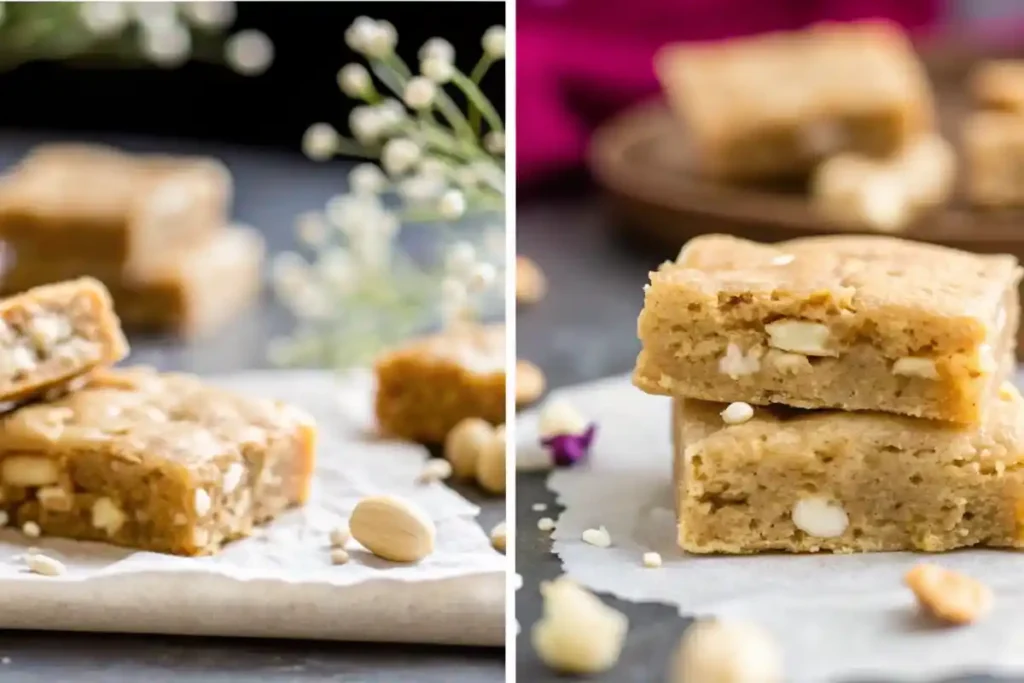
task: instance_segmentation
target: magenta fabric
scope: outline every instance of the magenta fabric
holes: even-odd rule
[[[683,40],[707,40],[799,27],[818,21],[887,18],[913,30],[929,27],[937,20],[942,0],[517,0],[517,83],[516,88],[517,178],[526,185],[581,166],[589,135],[596,125],[622,107],[655,92],[658,88],[652,66],[653,53],[663,44]]]

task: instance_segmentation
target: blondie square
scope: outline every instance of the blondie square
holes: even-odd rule
[[[962,142],[966,179],[966,194],[969,201],[976,206],[986,208],[1024,206],[1024,116],[1018,113],[991,111],[981,111],[970,114],[964,122]]]
[[[81,381],[92,371],[119,361],[127,355],[128,348],[108,292],[99,282],[90,278],[76,280],[32,289],[22,294],[0,301],[0,402],[16,404],[31,399],[58,394]]]
[[[450,430],[465,418],[478,417],[496,425],[505,423],[505,327],[498,325],[486,326],[466,325],[437,335],[420,339],[382,355],[375,364],[377,387],[375,406],[378,424],[384,433],[400,438],[427,443],[442,443]]]
[[[974,102],[982,108],[1018,113],[1024,112],[1024,60],[992,60],[980,64],[970,73],[969,88]]]
[[[845,24],[823,24],[798,32],[768,34],[713,43],[673,45],[657,54],[655,67],[670,106],[685,124],[702,172],[718,178],[751,179],[807,173],[821,159],[846,150],[877,156],[893,155],[915,136],[933,129],[933,98],[926,75],[906,36],[895,26],[877,21]]]
[[[743,423],[725,424],[722,404],[677,399],[674,403],[674,446],[680,547],[692,553],[817,552],[896,551],[900,550],[941,551],[970,546],[1023,547],[1024,541],[1017,512],[1024,495],[1024,404],[1017,390],[1007,383],[992,403],[981,424],[966,426],[881,413],[798,410],[779,406],[755,407],[753,417]]]
[[[314,461],[315,429],[311,419],[299,410],[277,402],[238,395],[209,386],[194,376],[158,373],[143,368],[99,372],[87,387],[54,402],[29,405],[0,419],[0,506],[13,524],[37,524],[43,534],[82,540],[103,541],[133,548],[184,555],[211,554],[228,541],[249,535],[254,527],[307,500]]]
[[[190,244],[224,225],[232,192],[231,178],[226,168],[214,159],[147,155],[130,155],[108,147],[73,144],[58,144],[38,147],[0,181],[0,239],[14,250],[16,258],[32,261],[73,258],[121,263],[141,267],[170,247]]]
[[[637,328],[642,347],[634,373],[634,384],[648,393],[723,402],[741,401],[761,405],[779,403],[802,408],[840,408],[846,410],[875,410],[964,423],[978,422],[994,392],[1010,370],[1018,322],[1018,263],[1012,256],[984,256],[881,236],[833,236],[799,239],[770,246],[722,235],[705,235],[690,241],[676,260],[651,274]]]

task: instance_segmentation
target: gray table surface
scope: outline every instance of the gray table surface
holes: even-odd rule
[[[594,195],[519,203],[517,219],[517,252],[535,259],[549,278],[549,295],[537,305],[520,309],[517,314],[517,356],[537,363],[545,372],[551,389],[631,371],[639,347],[635,333],[636,317],[641,307],[647,272],[677,254],[635,245],[619,231]],[[537,530],[537,520],[542,516],[557,517],[561,510],[545,483],[546,475],[530,473],[517,475],[517,530],[516,571],[523,576],[523,587],[517,592],[516,615],[521,627],[516,654],[518,680],[533,683],[564,680],[541,663],[530,644],[530,629],[541,613],[539,582],[561,575],[560,562],[550,551],[549,533]],[[609,672],[586,680],[614,683],[665,682],[669,659],[690,619],[681,618],[674,607],[628,602],[604,595],[604,601],[627,614],[631,627],[618,665]],[[990,678],[962,678],[948,680],[979,683]],[[546,503],[547,509],[541,512],[531,510],[533,503]]]
[[[13,682],[126,681],[223,683],[254,680],[276,683],[303,683],[317,681],[351,681],[355,683],[465,683],[504,681],[504,650],[499,648],[452,648],[402,645],[171,637],[0,631],[0,679]],[[180,141],[93,137],[141,151],[212,154],[226,161],[236,181],[235,217],[258,228],[264,233],[271,253],[294,247],[292,228],[297,214],[322,207],[326,199],[344,189],[344,164],[317,165],[295,155]],[[207,339],[185,344],[167,337],[132,338],[131,362],[152,365],[162,369],[211,374],[270,367],[266,360],[267,340],[288,331],[290,317],[267,295],[257,306]],[[66,137],[33,133],[0,133],[0,169],[9,165],[35,143]],[[473,490],[465,494],[483,507],[481,523],[486,530],[504,518],[504,502],[479,498]]]

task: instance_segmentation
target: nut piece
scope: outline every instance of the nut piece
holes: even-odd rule
[[[939,375],[935,361],[932,359],[916,357],[905,357],[897,360],[894,364],[892,370],[893,375],[918,377],[926,379],[935,380],[939,379]]]
[[[505,552],[506,548],[507,535],[506,524],[505,522],[501,522],[492,529],[489,536],[492,546],[497,550],[501,552]]]
[[[591,528],[585,530],[582,534],[582,541],[596,547],[607,548],[611,546],[612,542],[609,533],[605,527],[601,526],[596,529]]]
[[[774,367],[781,372],[795,374],[806,369],[811,369],[810,361],[805,355],[780,351],[776,349],[770,349],[765,359]]]
[[[747,355],[735,343],[728,343],[725,355],[719,360],[718,371],[735,380],[740,377],[755,374],[760,370],[760,349],[751,349]]]
[[[362,499],[353,510],[349,522],[352,537],[376,556],[396,562],[416,562],[433,553],[436,534],[434,523],[426,513],[413,503],[393,496],[375,496]]]
[[[752,419],[755,410],[748,404],[744,402],[735,402],[730,404],[720,413],[723,420],[727,425],[736,425],[744,423]]]
[[[452,475],[453,469],[451,463],[447,460],[434,458],[426,462],[423,469],[417,477],[416,482],[422,484],[426,484],[441,481],[448,478]]]
[[[72,495],[60,486],[47,486],[39,489],[36,494],[42,508],[50,511],[65,512],[70,511],[73,506],[73,502]]]
[[[108,536],[114,535],[123,525],[127,518],[123,511],[117,506],[111,498],[107,497],[101,497],[94,502],[91,510],[92,524],[95,528],[104,530]]]
[[[546,665],[559,672],[573,674],[597,674],[611,669],[618,660],[628,628],[628,621],[624,614],[605,605],[594,595],[564,576],[554,581],[542,584],[543,615],[532,628],[532,643],[539,657]]]
[[[531,362],[524,360],[518,360],[516,365],[515,382],[515,402],[517,407],[525,406],[536,402],[544,392],[546,385],[546,379],[540,368]]]
[[[335,548],[339,548],[345,546],[351,538],[351,533],[347,525],[343,524],[331,530],[329,538],[331,546]]]
[[[479,457],[484,448],[494,440],[494,427],[481,418],[471,417],[462,420],[449,432],[445,440],[444,449],[444,456],[452,466],[453,475],[460,479],[469,479],[475,477]]]
[[[22,526],[22,532],[27,536],[33,538],[37,538],[41,536],[41,528],[38,523],[31,521],[27,521]]]
[[[36,553],[29,553],[24,556],[24,560],[30,571],[37,574],[45,576],[58,576],[66,573],[66,566],[58,560],[42,554]]]
[[[768,633],[755,624],[738,621],[705,620],[696,622],[687,629],[677,650],[673,664],[671,682],[676,683],[692,682],[709,683],[781,683],[783,679],[783,664],[781,651]]]
[[[516,302],[523,304],[531,304],[539,302],[545,296],[547,289],[547,280],[539,266],[530,258],[519,255],[516,260]]]
[[[39,487],[57,483],[59,479],[59,469],[57,463],[53,460],[45,457],[28,455],[9,455],[0,462],[0,475],[5,485],[26,488]]]
[[[642,557],[643,566],[647,568],[660,568],[662,565],[662,558],[660,554],[656,552],[645,552]]]
[[[921,607],[935,618],[948,624],[959,625],[969,624],[982,618],[990,611],[993,601],[993,593],[989,587],[973,578],[932,564],[924,563],[915,566],[904,576],[904,582],[913,592]]]
[[[537,526],[540,531],[552,531],[555,527],[555,523],[553,519],[548,517],[542,517],[537,521]]]
[[[330,560],[333,565],[339,565],[347,563],[349,561],[350,557],[349,553],[343,549],[339,548],[333,548],[330,553]]]
[[[494,437],[481,453],[477,463],[476,478],[477,482],[485,491],[497,495],[504,495],[506,487],[506,445],[505,430],[503,426],[499,426],[495,431]]]
[[[825,324],[796,320],[780,320],[765,325],[765,330],[769,336],[769,345],[780,350],[803,354],[809,356],[838,356],[838,352],[828,349],[827,345],[831,335],[829,328]]]
[[[849,518],[842,506],[838,503],[822,497],[816,496],[802,499],[795,504],[792,514],[792,521],[796,527],[811,536],[819,538],[830,538],[842,536],[849,524]]]

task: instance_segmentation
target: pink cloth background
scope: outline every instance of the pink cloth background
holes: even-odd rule
[[[652,66],[653,53],[663,44],[683,40],[707,40],[804,26],[815,21],[888,18],[912,30],[929,27],[938,20],[943,0],[517,0],[517,177],[525,187],[581,165],[591,131],[607,116],[658,89]]]

